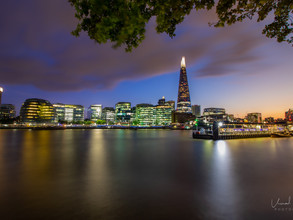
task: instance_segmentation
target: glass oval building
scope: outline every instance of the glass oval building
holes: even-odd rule
[[[41,99],[34,98],[30,99],[26,99],[24,103],[22,104],[20,112],[20,117],[22,122],[37,123],[49,123],[54,122],[54,118],[55,114],[53,105],[49,102],[49,101]]]

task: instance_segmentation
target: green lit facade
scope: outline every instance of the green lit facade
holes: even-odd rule
[[[29,123],[49,123],[54,122],[54,118],[55,114],[53,105],[48,101],[47,100],[32,98],[34,99],[28,99],[22,104],[20,112],[20,118],[22,122]]]
[[[129,102],[118,102],[115,106],[115,123],[120,124],[126,124],[130,123],[132,114],[131,107],[131,103]]]
[[[137,125],[148,126],[160,125],[161,126],[166,125],[170,125],[172,121],[172,111],[174,110],[172,106],[166,105],[162,105],[154,106],[150,104],[139,104],[136,106],[135,121],[139,124]]]
[[[172,114],[173,108],[174,107],[165,105],[166,106],[156,106],[155,116],[156,120],[156,125],[170,125],[172,122]]]
[[[155,108],[153,105],[149,104],[138,104],[137,106],[136,104],[135,118],[135,122],[136,120],[139,125],[154,125],[155,123],[156,118],[155,115]]]

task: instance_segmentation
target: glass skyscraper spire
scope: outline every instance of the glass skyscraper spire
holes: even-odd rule
[[[189,88],[188,83],[186,70],[185,57],[182,57],[181,64],[180,74],[179,85],[178,93],[177,106],[177,112],[191,113],[192,112],[190,98]]]

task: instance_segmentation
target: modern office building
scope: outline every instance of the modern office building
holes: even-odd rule
[[[226,114],[226,110],[223,108],[216,108],[212,107],[210,108],[204,108],[202,116],[198,117],[196,117],[206,123],[213,123],[215,121],[229,121],[234,120],[234,116]]]
[[[156,121],[156,114],[155,116],[156,111],[154,106],[150,104],[138,104],[137,106],[136,104],[135,119],[137,121],[139,125],[154,125]]]
[[[102,105],[100,104],[94,104],[96,105],[91,105],[88,109],[88,118],[91,120],[95,120],[102,119]]]
[[[174,110],[174,108],[172,106],[168,105],[159,105],[155,107],[155,124],[158,125],[170,125],[172,122],[172,113]]]
[[[1,120],[6,119],[11,119],[15,118],[16,114],[15,113],[15,106],[11,104],[0,104],[0,118]]]
[[[274,117],[268,117],[264,119],[264,122],[267,123],[274,123],[275,121]]]
[[[197,117],[200,117],[201,115],[201,106],[199,105],[192,105],[192,114]]]
[[[22,104],[20,112],[20,118],[22,122],[29,123],[49,123],[54,122],[54,118],[55,114],[53,105],[49,102],[49,101],[41,99],[34,98],[30,99],[26,99],[24,103]]]
[[[114,123],[115,119],[115,109],[111,107],[105,107],[104,109],[103,107],[102,114],[102,120],[105,120],[106,122],[107,123],[105,124]]]
[[[286,113],[285,111],[285,120],[289,122],[293,122],[293,109],[289,109]]]
[[[204,116],[215,115],[219,115],[226,114],[226,112],[224,108],[217,108],[211,107],[213,108],[204,108],[203,115]]]
[[[118,102],[115,106],[115,123],[122,124],[129,124],[131,119],[132,114],[131,107],[131,103],[129,102]]]
[[[191,106],[190,96],[188,82],[186,70],[185,57],[182,57],[181,64],[180,74],[179,85],[178,93],[177,106],[177,112],[188,113],[192,113]]]
[[[84,107],[81,105],[72,105],[68,104],[56,103],[57,104],[53,104],[56,114],[55,121],[58,122],[69,122],[84,121]]]
[[[262,117],[261,113],[248,113],[246,117],[247,121],[250,123],[262,123]]]

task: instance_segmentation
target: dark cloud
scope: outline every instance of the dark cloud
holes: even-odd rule
[[[133,53],[125,53],[123,48],[113,50],[110,44],[97,45],[84,34],[79,39],[70,35],[76,24],[73,10],[67,1],[54,0],[48,1],[29,0],[25,1],[12,0],[2,5],[2,12],[0,16],[0,26],[1,30],[0,41],[0,73],[3,84],[30,84],[47,91],[75,91],[85,89],[105,89],[113,87],[121,81],[146,78],[177,71],[179,67],[181,56],[186,56],[187,66],[196,67],[197,71],[192,75],[199,77],[211,77],[237,73],[245,73],[245,69],[237,69],[237,64],[249,64],[260,58],[255,52],[263,43],[267,42],[261,34],[259,28],[248,23],[244,23],[221,29],[208,26],[208,22],[216,20],[215,13],[202,11],[193,13],[178,28],[176,38],[171,40],[164,34],[159,35],[155,33],[153,20],[149,23],[146,39]]]

